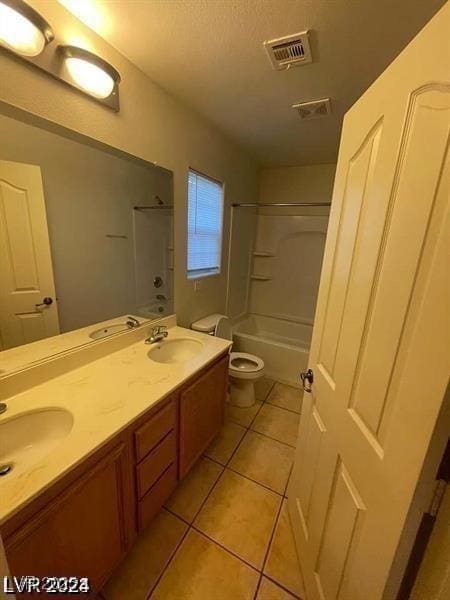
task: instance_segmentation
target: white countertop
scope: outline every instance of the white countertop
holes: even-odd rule
[[[0,424],[30,410],[34,411],[51,407],[64,408],[72,413],[74,421],[71,431],[59,444],[53,452],[23,471],[12,472],[0,480],[0,524],[17,511],[119,432],[229,348],[232,342],[174,326],[169,329],[169,340],[186,337],[201,340],[204,344],[199,354],[186,362],[165,364],[150,360],[147,355],[151,346],[144,344],[143,338],[114,352],[51,379],[9,398],[7,412],[0,416]],[[124,333],[123,340],[130,334]],[[0,464],[1,460],[1,443],[0,439]]]

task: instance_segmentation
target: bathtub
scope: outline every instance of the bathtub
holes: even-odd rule
[[[292,384],[299,385],[299,374],[307,368],[312,329],[312,325],[307,325],[279,318],[250,314],[235,324],[233,328],[233,351],[250,353],[262,358],[265,364],[265,374],[277,380]]]

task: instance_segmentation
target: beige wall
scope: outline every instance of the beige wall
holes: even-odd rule
[[[59,82],[0,51],[0,99],[35,114],[147,160],[154,161],[174,172],[175,218],[175,290],[176,310],[180,323],[185,324],[208,313],[225,311],[230,210],[231,202],[255,201],[257,193],[257,165],[253,160],[200,117],[183,106],[160,88],[111,46],[83,25],[54,0],[28,0],[41,13],[64,40],[81,45],[97,53],[110,62],[118,69],[122,77],[120,88],[121,112],[116,114]],[[223,263],[222,275],[201,280],[198,290],[194,292],[194,283],[186,280],[186,216],[187,170],[190,166],[224,182],[226,186],[226,202]]]
[[[312,165],[293,167],[268,168],[261,171],[260,182],[260,190],[259,201],[264,203],[285,202],[330,202],[332,194],[336,164],[319,164],[317,165]]]

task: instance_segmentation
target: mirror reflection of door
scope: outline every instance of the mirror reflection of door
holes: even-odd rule
[[[0,161],[0,349],[5,349],[59,334],[59,325],[57,304],[55,300],[55,289],[42,181],[40,166],[5,161]]]

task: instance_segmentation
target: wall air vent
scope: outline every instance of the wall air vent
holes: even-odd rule
[[[326,98],[307,102],[296,103],[292,105],[292,108],[296,110],[301,119],[312,119],[327,116],[331,114],[331,103],[330,98]]]
[[[288,69],[292,66],[297,66],[312,62],[312,58],[309,41],[309,32],[306,31],[272,40],[266,41],[263,44],[273,68],[277,70],[283,70]]]

